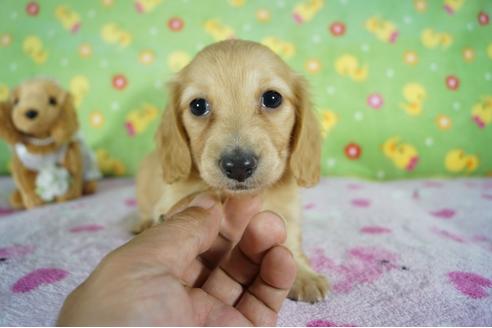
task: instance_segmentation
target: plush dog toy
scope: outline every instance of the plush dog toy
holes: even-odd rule
[[[96,180],[100,177],[95,158],[78,133],[79,126],[71,95],[53,81],[45,79],[35,79],[24,82],[11,93],[10,102],[0,103],[0,136],[13,148],[12,173],[17,189],[10,198],[11,205],[16,209],[31,208],[54,201],[61,202],[77,198],[84,194],[94,193],[96,189]]]

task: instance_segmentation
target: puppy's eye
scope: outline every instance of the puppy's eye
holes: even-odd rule
[[[282,102],[282,96],[278,92],[271,90],[265,92],[262,96],[262,107],[273,108],[271,109],[276,108],[280,106]]]
[[[206,99],[202,98],[197,98],[190,102],[190,109],[193,115],[198,116],[203,116],[207,115],[210,111],[210,107],[209,104]]]
[[[52,106],[56,106],[57,104],[57,99],[54,97],[50,97],[49,100],[49,104]]]
[[[13,105],[16,106],[19,102],[19,98],[15,98],[13,101]]]

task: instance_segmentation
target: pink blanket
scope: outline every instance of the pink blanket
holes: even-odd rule
[[[325,301],[314,305],[285,301],[278,324],[293,326],[342,326],[481,325],[492,326],[492,179],[428,180],[376,183],[352,179],[330,178],[323,180],[317,188],[304,191],[303,197],[305,210],[304,233],[305,249],[316,269],[326,275],[331,282],[332,292]],[[106,180],[99,194],[66,204],[50,206],[27,213],[13,213],[6,205],[6,198],[13,185],[9,179],[0,179],[0,325],[52,325],[65,296],[86,277],[104,255],[130,238],[128,230],[131,223],[129,217],[135,209],[134,188],[131,180]]]

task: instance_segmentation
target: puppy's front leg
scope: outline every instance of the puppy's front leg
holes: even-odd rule
[[[11,197],[11,205],[21,208],[31,209],[41,205],[45,202],[35,193],[36,187],[35,180],[36,182],[37,173],[26,169],[20,161],[17,156],[13,156],[12,175],[19,191],[19,195],[15,195],[16,197]]]
[[[285,215],[285,219],[287,227],[287,245],[294,255],[298,270],[295,282],[289,293],[288,297],[293,300],[306,301],[304,302],[314,303],[324,299],[329,289],[328,283],[325,277],[314,271],[311,266],[308,259],[302,249],[302,234],[300,224],[300,216],[293,216]]]
[[[136,225],[132,229],[133,234],[138,234],[157,224],[164,222],[167,216],[171,213],[175,213],[185,209],[188,204],[193,200],[197,193],[192,194],[188,195],[181,199],[176,201],[176,199],[174,204],[167,200],[171,197],[163,198],[156,206],[153,210],[153,214],[151,215],[145,214],[140,211],[140,218]]]
[[[72,178],[71,184],[69,190],[63,195],[56,198],[56,202],[63,202],[81,197],[82,193],[83,181],[83,161],[79,143],[74,142],[74,143],[69,144],[64,162],[63,164],[70,174]]]
[[[165,185],[157,192],[154,191],[154,195],[150,195],[145,191],[150,189],[145,187],[141,180],[137,180],[137,199],[139,210],[139,222],[133,227],[132,231],[134,234],[138,234],[151,227],[162,222],[171,213],[175,213],[185,209],[188,205],[198,193],[206,191],[208,188],[201,183],[178,183],[171,185]],[[155,195],[159,193],[161,195]]]
[[[317,273],[312,269],[308,259],[302,250],[301,209],[297,186],[292,185],[278,188],[275,190],[267,192],[264,198],[264,209],[270,210],[282,216],[286,224],[287,232],[287,236],[286,245],[292,252],[297,265],[297,274],[295,282],[289,293],[289,298],[295,300],[303,301],[312,303],[323,300],[329,290],[329,286],[324,276]]]

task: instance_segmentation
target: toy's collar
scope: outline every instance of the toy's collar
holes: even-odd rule
[[[36,146],[46,146],[51,145],[55,143],[54,139],[52,137],[44,138],[39,138],[27,137],[25,140],[30,144]]]

